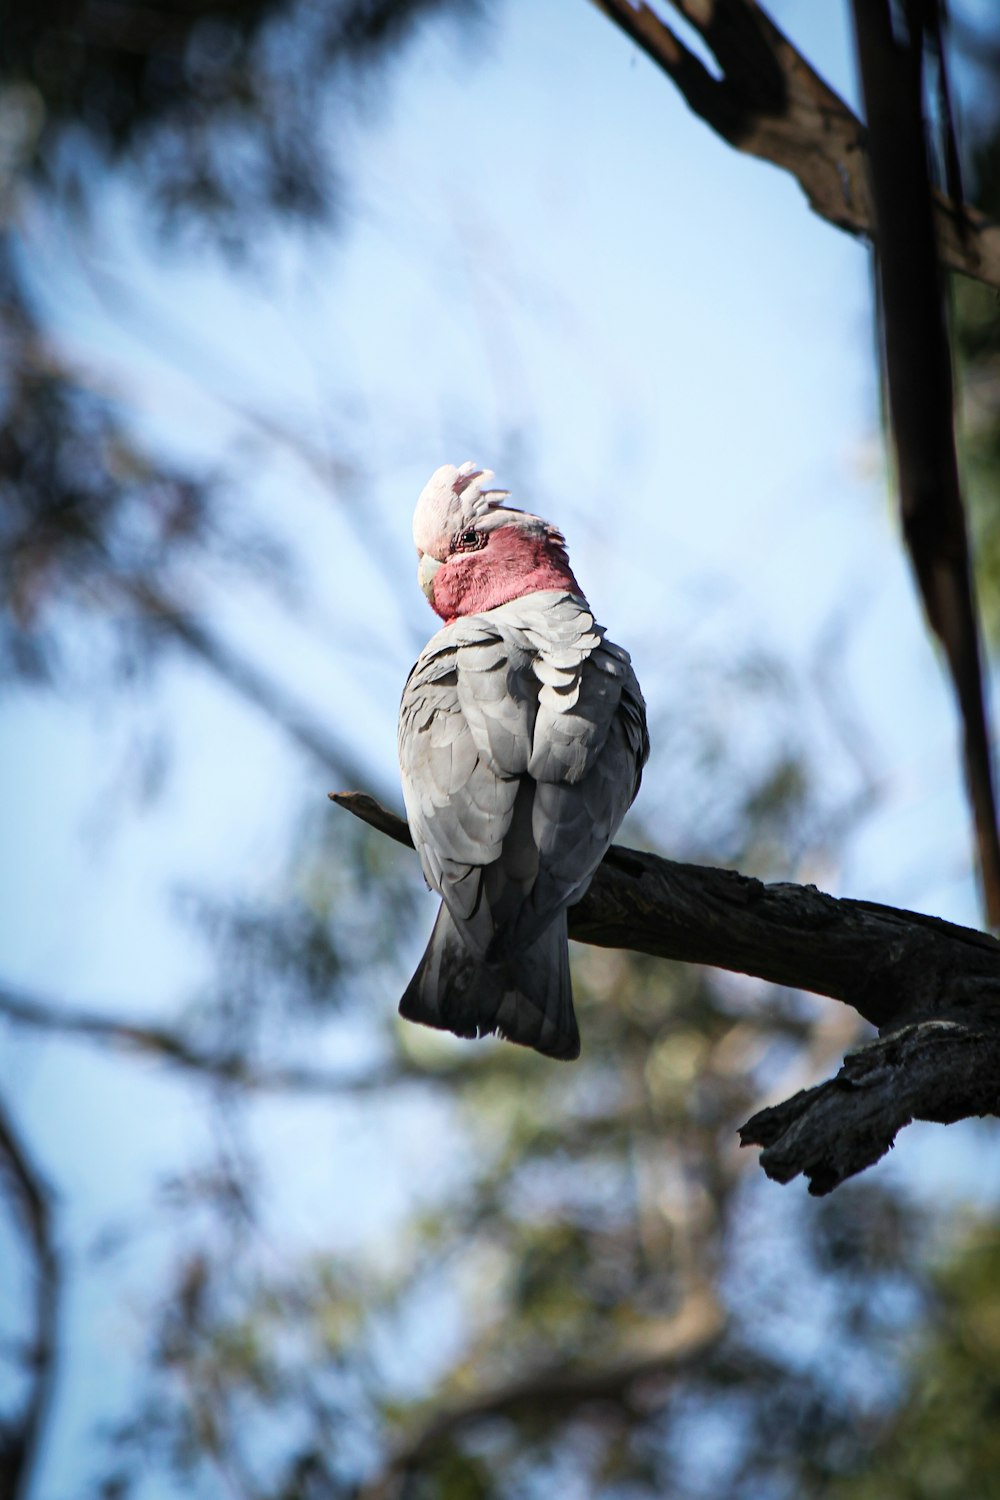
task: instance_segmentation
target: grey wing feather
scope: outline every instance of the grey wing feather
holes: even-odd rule
[[[511,686],[522,666],[517,645],[477,616],[445,628],[426,647],[410,675],[404,691],[400,717],[399,752],[407,814],[428,883],[441,894],[455,917],[464,922],[466,935],[474,949],[484,953],[492,938],[494,925],[489,903],[482,905],[482,870],[498,869],[530,751],[534,702]]]
[[[578,724],[574,738],[571,724],[559,724],[550,733],[548,745],[536,747],[534,758],[549,775],[537,783],[532,810],[532,840],[539,852],[539,872],[512,928],[504,934],[496,952],[534,941],[556,911],[582,897],[637,792],[649,747],[645,724],[645,704],[627,657],[617,693],[609,701],[601,681],[596,692],[590,691],[593,678],[604,670],[598,661],[585,667],[579,702],[590,715]],[[583,755],[572,753],[572,745],[584,747]],[[557,780],[555,773],[561,764],[565,772]]]

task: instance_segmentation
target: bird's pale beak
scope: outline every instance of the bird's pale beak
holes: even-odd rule
[[[441,566],[441,562],[428,553],[421,554],[418,570],[418,582],[427,599],[433,604],[433,584],[435,575]]]

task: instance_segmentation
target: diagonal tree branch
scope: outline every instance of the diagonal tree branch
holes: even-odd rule
[[[178,1029],[57,1004],[0,983],[0,1017],[15,1025],[103,1044],[109,1043],[157,1060],[169,1067],[200,1076],[209,1081],[257,1093],[288,1093],[342,1096],[380,1091],[399,1083],[425,1080],[427,1076],[397,1064],[355,1076],[308,1064],[258,1065],[241,1050],[205,1049],[192,1042]]]
[[[210,669],[235,692],[273,721],[301,748],[329,771],[361,784],[371,784],[371,773],[342,737],[320,723],[277,682],[218,637],[208,625],[183,608],[150,581],[130,578],[111,578],[111,582],[132,607]]]
[[[838,1080],[825,1086],[811,1133],[801,1129],[761,1158],[765,1171],[783,1181],[799,1170],[808,1173],[816,1191],[825,1191],[884,1155],[901,1127],[913,1119],[948,1120],[1000,1110],[1000,943],[993,936],[927,915],[858,900],[831,897],[812,886],[765,884],[737,872],[685,864],[613,845],[582,900],[568,911],[569,935],[578,941],[751,974],[771,982],[824,995],[848,1004],[883,1033],[862,1064],[847,1063]],[[335,802],[400,843],[413,845],[406,822],[362,793],[330,794]],[[748,1124],[744,1142],[775,1146],[788,1122],[796,1122],[811,1091]],[[861,1072],[869,1091],[862,1126],[858,1124],[857,1096]],[[909,1027],[921,1046],[899,1041]],[[925,1065],[925,1058],[937,1056],[937,1067]]]
[[[32,1342],[26,1358],[29,1374],[28,1394],[16,1419],[0,1423],[0,1500],[20,1500],[27,1496],[52,1393],[57,1361],[57,1328],[60,1285],[60,1268],[53,1235],[51,1194],[0,1099],[0,1180],[6,1179],[9,1196],[32,1260],[34,1273]]]
[[[754,0],[673,0],[675,10],[701,34],[720,66],[722,77],[716,79],[673,29],[646,4],[623,0],[592,0],[595,5],[672,79],[693,111],[734,148],[776,165],[796,178],[814,211],[844,231],[874,238],[876,223],[868,172],[865,128],[843,100],[829,87]],[[978,211],[935,192],[933,202],[938,251],[943,264],[1000,289],[1000,227]]]
[[[856,38],[868,123],[870,167],[877,222],[876,240],[886,387],[897,469],[903,530],[928,620],[944,649],[963,723],[965,776],[975,824],[980,882],[989,923],[1000,927],[1000,856],[990,740],[984,699],[974,587],[954,435],[954,395],[943,281],[937,258],[923,106],[923,32],[916,4],[909,3],[906,39],[895,39],[888,0],[854,0]]]

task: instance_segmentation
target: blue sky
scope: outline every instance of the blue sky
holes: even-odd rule
[[[416,586],[409,523],[416,494],[434,466],[471,457],[532,488],[515,496],[565,529],[578,576],[611,634],[631,649],[653,715],[686,711],[676,684],[739,644],[761,643],[811,682],[825,633],[839,613],[850,623],[838,670],[884,778],[883,801],[825,881],[841,891],[977,922],[951,701],[918,612],[886,491],[877,431],[868,257],[864,248],[811,215],[797,186],[777,171],[731,151],[689,113],[671,85],[583,0],[509,4],[471,33],[428,27],[362,119],[338,123],[337,139],[351,194],[341,235],[277,235],[247,277],[202,251],[179,254],[157,245],[147,207],[128,181],[108,181],[80,242],[38,204],[25,206],[24,241],[53,337],[126,402],[137,429],[164,456],[237,463],[236,509],[287,536],[303,558],[297,619],[252,585],[207,574],[194,584],[222,630],[364,747],[380,785],[395,788],[395,714],[406,671],[434,623]],[[189,664],[168,667],[153,699],[66,701],[11,693],[0,705],[7,835],[0,857],[6,978],[73,1004],[166,1014],[205,979],[204,954],[176,918],[177,887],[262,891],[278,876],[288,828],[307,792],[323,819],[328,781],[228,692]],[[0,1054],[18,1114],[37,1139],[77,1235],[140,1209],[151,1172],[199,1142],[180,1089],[142,1065],[134,1073],[85,1052],[0,1032]],[[853,95],[846,8],[787,2],[770,8],[835,87]],[[106,1368],[124,1383],[136,1325],[97,1273],[84,1274],[71,1312]],[[96,1404],[88,1370],[69,1369],[40,1498],[68,1495]],[[174,764],[162,797],[139,810],[122,802],[123,771],[136,730],[170,734]],[[393,1120],[370,1132],[347,1107],[353,1141],[326,1193],[357,1198]],[[311,1104],[265,1117],[277,1152],[332,1138],[330,1117]],[[405,1198],[406,1160],[362,1215],[363,1232],[389,1220]],[[669,821],[672,772],[654,745],[646,796]],[[311,1182],[287,1209],[304,1233],[323,1238],[331,1217],[310,1218]],[[316,472],[347,455],[364,477],[360,486],[320,483]]]

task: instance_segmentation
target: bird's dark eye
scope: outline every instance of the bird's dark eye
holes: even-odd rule
[[[452,544],[452,550],[467,552],[477,550],[485,544],[486,539],[485,535],[474,528],[470,528],[456,535]]]

